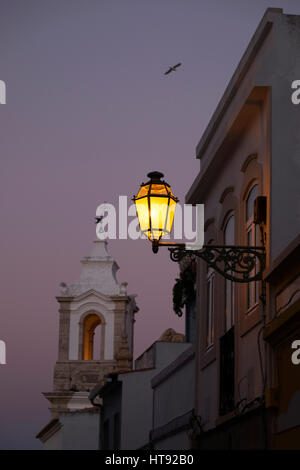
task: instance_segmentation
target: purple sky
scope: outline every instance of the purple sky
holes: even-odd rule
[[[40,392],[52,390],[52,375],[58,347],[58,305],[55,299],[60,281],[71,283],[80,275],[80,258],[89,254],[95,234],[93,219],[97,206],[104,201],[117,202],[119,194],[131,197],[150,170],[161,170],[181,202],[199,169],[194,149],[267,6],[282,7],[285,13],[300,14],[299,0],[287,1],[239,0],[27,0],[0,0],[0,79],[7,83],[7,106],[0,105],[1,159],[0,175],[1,251],[1,295],[0,338],[7,343],[7,366],[0,365],[0,449],[41,448],[34,436],[49,420],[47,404]],[[148,242],[110,241],[109,250],[120,266],[118,281],[129,281],[128,292],[138,294],[137,302],[140,308],[135,326],[135,355],[141,353],[169,326],[183,332],[185,322],[172,312],[172,287],[178,270],[164,249],[155,257]],[[165,77],[163,73],[167,67],[180,61],[184,64],[178,71]]]

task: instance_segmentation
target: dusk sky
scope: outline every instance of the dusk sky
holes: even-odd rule
[[[1,287],[0,340],[5,340],[7,348],[7,365],[0,365],[0,449],[40,449],[41,445],[34,436],[49,421],[48,403],[40,392],[53,390],[52,377],[58,349],[58,304],[55,298],[59,293],[59,282],[72,283],[78,279],[81,269],[80,260],[91,252],[93,241],[96,237],[94,219],[97,206],[104,201],[117,203],[119,195],[133,196],[149,171],[158,170],[164,173],[175,194],[182,202],[201,165],[195,158],[195,148],[267,6],[282,7],[285,13],[300,14],[300,0],[283,1],[241,0],[0,0],[0,77],[7,85],[7,105],[0,105],[0,142]],[[109,252],[119,263],[118,282],[128,281],[128,292],[137,294],[138,311],[135,326],[135,357],[159,337],[167,327],[184,332],[184,318],[179,319],[172,310],[172,288],[178,267],[169,260],[167,249],[153,255],[148,241],[110,240]],[[181,61],[183,65],[175,72],[165,76],[165,69]]]

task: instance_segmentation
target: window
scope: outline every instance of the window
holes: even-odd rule
[[[224,415],[234,409],[234,390],[235,386],[234,375],[234,363],[235,359],[234,342],[235,305],[235,284],[231,280],[225,279],[225,334],[220,339],[220,415]],[[227,218],[224,228],[223,234],[224,240],[224,245],[235,245],[235,217],[232,212]]]
[[[227,279],[225,281],[225,331],[227,331],[234,325],[235,317],[235,311],[234,292],[235,288],[233,282]],[[227,220],[224,230],[224,245],[235,245],[235,219],[233,214]]]
[[[226,414],[230,412],[234,409],[234,390],[235,386],[234,375],[235,362],[234,345],[234,326],[230,330],[229,329],[221,339],[220,337],[220,407],[219,411],[221,416]]]
[[[214,343],[214,270],[208,266],[207,272],[206,285],[206,350],[212,347]]]
[[[218,288],[218,284],[219,280],[215,270],[208,265],[204,260],[200,260],[198,265],[199,271],[199,280],[197,283],[198,296],[197,297],[197,307],[195,308],[196,316],[199,311],[200,323],[200,367],[203,368],[207,367],[210,363],[216,359],[216,339],[217,335],[216,331],[217,317],[217,301],[216,296]],[[216,241],[218,238],[218,233],[215,227],[215,218],[209,218],[205,223],[205,245],[217,245]]]
[[[254,224],[254,202],[258,194],[258,186],[256,183],[251,189],[246,200],[246,228],[247,242],[248,246],[258,246],[258,226]],[[248,310],[258,303],[258,286],[257,282],[250,282],[247,286],[247,308]]]
[[[84,321],[83,336],[83,360],[101,360],[101,335],[102,331],[101,324],[101,320],[98,315],[94,314],[90,314],[86,316]]]

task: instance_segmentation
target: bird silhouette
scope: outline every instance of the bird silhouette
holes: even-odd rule
[[[164,75],[168,75],[170,73],[174,71],[176,71],[177,68],[181,66],[181,63],[179,63],[175,65],[170,67],[169,68],[164,74]]]
[[[104,216],[98,216],[100,217],[95,217],[95,224],[97,224],[101,222]]]

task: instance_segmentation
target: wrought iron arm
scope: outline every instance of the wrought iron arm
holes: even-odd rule
[[[224,277],[234,282],[247,283],[254,281],[262,280],[262,274],[265,267],[265,247],[237,246],[226,246],[206,245],[200,250],[186,250],[184,244],[180,244],[176,245],[160,243],[159,246],[168,246],[171,260],[177,262],[181,261],[185,256],[193,257],[197,256],[204,260],[208,265],[214,269]]]

